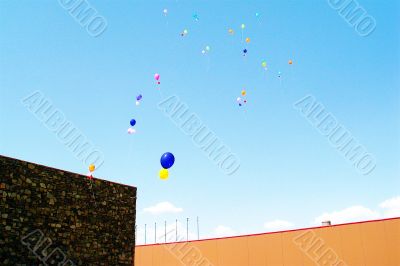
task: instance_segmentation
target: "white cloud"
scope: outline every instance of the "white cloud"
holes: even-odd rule
[[[275,220],[271,221],[264,223],[264,228],[265,228],[270,231],[285,230],[292,228],[293,228],[294,225],[290,222],[283,220]]]
[[[400,217],[400,196],[396,196],[398,197],[394,197],[383,202],[378,206],[383,209],[383,215],[385,218],[394,217]]]
[[[213,234],[214,232],[214,237],[222,237],[233,236],[237,234],[236,231],[229,227],[222,225],[220,225],[215,228]]]
[[[352,222],[356,222],[360,221],[376,219],[380,217],[379,212],[374,211],[363,206],[352,206],[345,209],[339,211],[335,211],[328,213],[324,213],[316,218],[315,217],[314,223],[321,226],[322,221],[330,220],[333,224],[338,224]]]
[[[172,203],[168,202],[160,202],[155,205],[144,209],[143,211],[154,215],[164,214],[179,213],[183,211],[183,209],[181,208],[175,207]]]

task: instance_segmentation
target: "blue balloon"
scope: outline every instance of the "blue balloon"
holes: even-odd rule
[[[136,124],[136,120],[135,119],[131,119],[130,121],[130,125],[133,126]]]
[[[164,169],[168,169],[173,166],[175,159],[173,154],[169,152],[165,152],[161,157],[160,161],[161,165]]]

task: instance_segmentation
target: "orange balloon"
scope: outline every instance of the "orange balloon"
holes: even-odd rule
[[[248,37],[245,39],[246,43],[250,43],[250,38]]]
[[[290,65],[292,65],[293,62],[291,61],[293,60],[289,60],[288,63]]]

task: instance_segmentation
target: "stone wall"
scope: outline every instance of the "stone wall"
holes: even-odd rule
[[[0,265],[133,265],[134,258],[136,205],[136,188],[98,179],[91,181],[85,176],[39,165],[6,157],[0,155],[0,232]]]

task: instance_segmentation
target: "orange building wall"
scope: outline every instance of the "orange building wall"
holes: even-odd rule
[[[138,246],[136,247],[135,266],[180,266],[184,265],[199,266],[307,266],[323,265],[348,266],[400,266],[400,218],[389,219],[306,229],[246,236],[175,243]]]

